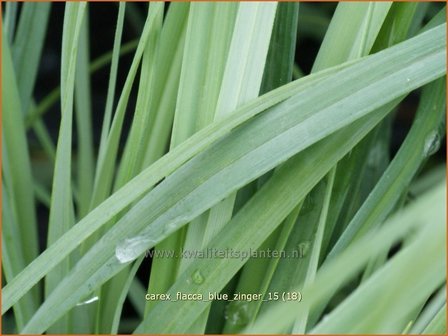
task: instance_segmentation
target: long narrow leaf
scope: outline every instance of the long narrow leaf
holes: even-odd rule
[[[74,212],[71,189],[71,154],[73,106],[75,77],[78,49],[78,41],[86,5],[86,3],[80,3],[76,4],[67,4],[66,7],[64,21],[64,33],[61,72],[61,122],[58,140],[55,165],[55,171],[53,180],[51,204],[50,211],[48,229],[48,245],[51,245],[66,232],[70,229],[74,222]],[[69,261],[67,258],[51,272],[47,276],[45,280],[45,294],[47,298],[50,295],[59,282],[65,277],[69,270]],[[58,325],[55,330],[62,332],[66,332],[68,327],[68,321],[65,317]]]
[[[286,85],[242,106],[227,118],[213,123],[183,143],[146,169],[96,208],[72,228],[71,232],[65,235],[53,245],[46,250],[23,272],[19,275],[13,285],[4,287],[3,298],[8,298],[3,301],[2,312],[6,311],[50,270],[75,249],[83,241],[111,220],[116,215],[151,189],[155,184],[175,170],[184,163],[228,133],[234,128],[267,109],[299,92],[320,82],[329,75],[350,65],[343,65]]]
[[[237,129],[233,134],[190,161],[137,203],[78,263],[71,276],[67,277],[24,329],[28,331],[42,331],[76,302],[81,297],[123,268],[147,249],[170,234],[239,187],[249,182],[281,162],[334,132],[344,127],[415,88],[443,75],[445,71],[445,24],[401,44],[367,58],[334,76],[330,76],[320,84],[325,88],[339,88],[332,97],[323,97],[321,92],[306,90],[249,123]],[[162,195],[171,191],[174,187],[177,194],[168,203]],[[340,121],[329,118],[336,110]],[[78,288],[68,295],[67,287]],[[299,117],[294,111],[308,111]],[[269,155],[259,155],[265,150]],[[179,190],[179,181],[184,182]],[[272,124],[279,127],[273,129]]]

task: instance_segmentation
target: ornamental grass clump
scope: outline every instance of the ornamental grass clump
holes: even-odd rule
[[[63,4],[9,2],[3,5],[2,42],[2,312],[4,333],[95,334],[137,333],[154,334],[255,333],[330,334],[446,334],[446,200],[445,191],[446,29],[445,7],[441,3],[393,2],[347,2],[320,4],[289,2],[170,2],[95,4],[71,1]],[[45,91],[48,45],[57,44],[58,86]],[[98,7],[113,13],[113,35],[97,31]],[[98,43],[110,43],[103,55],[91,57]],[[62,39],[53,39],[59,28]]]

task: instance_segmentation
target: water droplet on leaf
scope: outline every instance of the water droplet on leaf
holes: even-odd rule
[[[200,271],[199,270],[195,270],[197,271],[194,271],[191,277],[191,278],[193,282],[194,283],[199,285],[203,283],[204,282],[204,278]]]
[[[424,147],[424,154],[427,158],[437,152],[440,147],[440,137],[438,133],[439,132],[433,131],[426,137]]]
[[[125,263],[133,261],[137,258],[148,248],[151,243],[155,241],[145,236],[137,236],[132,238],[126,238],[116,246],[115,253],[116,257],[120,263]]]
[[[82,302],[76,304],[76,306],[81,306],[85,305],[90,304],[99,300],[99,298],[100,297],[96,296],[94,297],[93,297]]]
[[[245,301],[233,301],[226,306],[225,313],[225,318],[229,324],[236,326],[244,326],[248,324],[250,320],[249,311],[249,304]]]

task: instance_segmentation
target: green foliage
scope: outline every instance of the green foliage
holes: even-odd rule
[[[445,8],[433,3],[349,2],[317,6],[307,3],[152,3],[144,17],[135,4],[119,3],[112,50],[92,61],[90,56],[92,16],[87,3],[66,3],[63,17],[60,85],[37,102],[33,99],[52,6],[44,3],[5,4],[2,39],[2,208],[2,245],[4,284],[2,295],[3,332],[28,333],[252,333],[446,333],[446,291],[441,288],[446,280],[445,158],[436,154],[445,135],[446,85],[446,37]],[[420,97],[415,118],[406,110],[411,127],[396,153],[389,151],[394,137],[392,125],[408,94]],[[95,87],[91,86],[91,74],[104,67],[110,67],[101,128],[93,127]],[[157,252],[237,251],[240,257],[210,258],[152,257],[151,265],[145,255],[150,248]],[[320,46],[309,74],[296,64],[307,51],[302,46],[304,36]],[[207,301],[209,293],[263,294],[261,301]],[[43,117],[59,99],[61,118],[56,142]],[[145,294],[201,294],[205,300],[145,301]],[[41,251],[38,238],[46,224],[37,215],[38,202],[49,208],[48,233]],[[250,254],[268,250],[290,254],[299,251],[299,258],[256,258]],[[129,24],[139,34],[137,39],[125,43],[121,40]],[[120,56],[134,54],[129,69],[119,69]],[[125,302],[133,304],[137,316],[127,314]],[[139,270],[149,268],[149,279],[142,279]],[[119,71],[126,73],[123,87],[119,88]],[[281,293],[301,293],[288,301]],[[39,149],[31,145],[35,133]],[[278,292],[281,300],[267,300]],[[49,169],[42,174],[41,159]],[[35,151],[45,152],[43,160]]]

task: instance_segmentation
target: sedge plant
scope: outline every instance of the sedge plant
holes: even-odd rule
[[[334,334],[446,334],[446,233],[445,156],[442,152],[446,121],[446,10],[440,3],[394,2],[345,2],[317,5],[297,2],[166,2],[101,4],[114,12],[112,42],[105,54],[92,58],[95,20],[90,2],[68,2],[64,4],[6,2],[2,7],[2,325],[4,333],[95,334],[203,334],[207,333]],[[49,29],[61,29],[59,84],[41,96],[36,95]],[[107,69],[101,108],[93,104],[97,87],[92,83],[98,71]],[[63,6],[62,27],[49,27],[56,6]],[[396,123],[404,114],[410,125],[398,141]],[[309,70],[302,55],[312,55]],[[315,54],[307,52],[312,43],[318,46]],[[57,120],[57,130],[52,129],[50,120]]]

